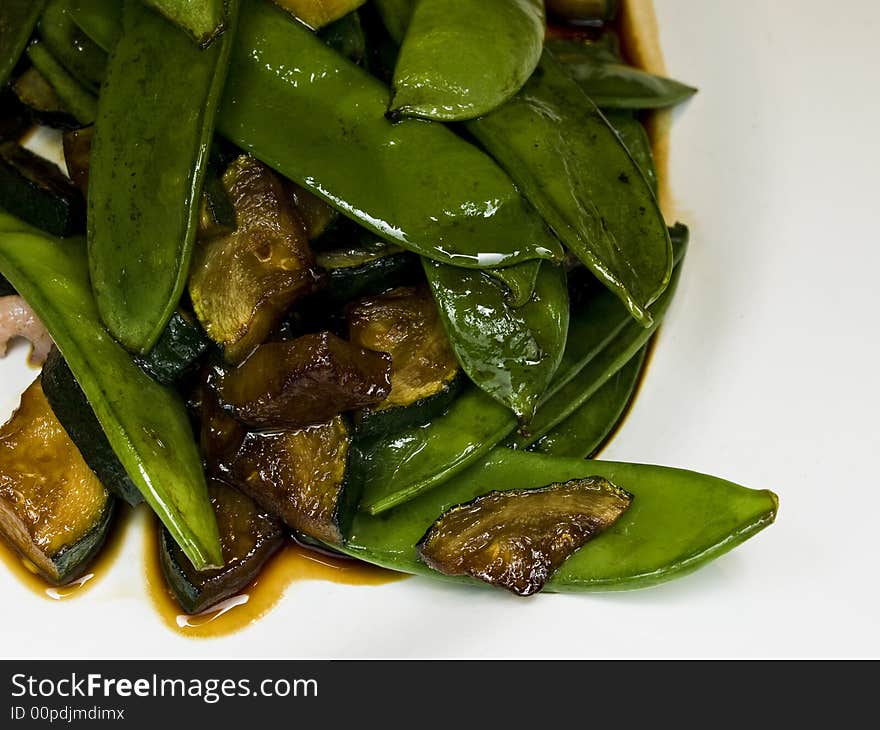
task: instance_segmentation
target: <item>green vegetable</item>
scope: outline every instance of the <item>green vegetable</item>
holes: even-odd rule
[[[545,591],[559,592],[631,589],[653,585],[689,573],[735,547],[774,521],[779,503],[773,492],[751,490],[718,478],[666,467],[559,458],[498,448],[486,459],[439,487],[389,513],[375,518],[360,512],[354,520],[342,551],[349,555],[393,570],[438,576],[418,559],[415,546],[434,521],[446,510],[494,489],[527,489],[589,477],[602,477],[635,496],[631,507],[614,525],[566,561],[547,583]]]
[[[207,495],[201,463],[185,408],[176,394],[154,382],[105,331],[91,294],[85,249],[79,240],[60,241],[43,234],[0,211],[0,270],[14,285],[47,328],[86,395],[116,455],[140,491],[197,568],[220,565],[222,560],[216,523]]]
[[[351,12],[323,28],[317,35],[329,46],[355,63],[360,65],[366,57],[366,38],[358,12]]]
[[[55,164],[51,163],[13,142],[0,143],[0,206],[29,223],[57,236],[67,236],[83,231],[85,220],[85,202],[80,192]]]
[[[65,68],[73,76],[90,91],[97,92],[106,71],[107,53],[86,35],[73,20],[69,12],[73,0],[49,0],[39,22],[39,34],[46,46],[52,54]]]
[[[16,98],[26,109],[33,121],[54,128],[68,129],[81,127],[81,123],[72,116],[67,107],[46,79],[35,67],[31,66],[25,72],[21,74],[12,86],[12,90]]]
[[[41,576],[53,584],[66,583],[82,574],[105,541],[114,510],[114,501],[87,465],[53,414],[43,394],[39,377],[23,394],[19,408],[0,431],[0,536],[37,570]]]
[[[72,76],[66,70],[47,49],[42,42],[34,41],[28,46],[27,55],[34,67],[49,84],[66,110],[82,125],[91,124],[95,119],[97,112],[97,103],[95,97]]]
[[[365,0],[272,0],[275,4],[289,12],[311,28],[318,29],[351,13],[364,4]]]
[[[621,59],[610,56],[601,46],[572,40],[550,39],[547,43],[548,50],[564,65],[567,72],[593,101],[601,109],[656,109],[677,105],[697,93],[697,89],[671,79],[658,76],[624,63]]]
[[[237,0],[125,0],[126,2],[139,1],[152,7],[191,36],[199,46],[206,47],[222,32],[234,25],[235,8],[229,6]]]
[[[398,45],[403,41],[412,15],[416,0],[374,0],[374,3],[383,22],[394,42]]]
[[[560,363],[565,346],[568,329],[569,303],[564,271],[559,267],[546,262],[542,266],[532,299],[524,306],[514,309],[505,302],[504,292],[482,272],[470,272],[425,260],[425,270],[453,348],[464,370],[473,382],[494,398],[511,409],[521,422],[529,422]]]
[[[380,294],[390,289],[417,281],[422,273],[421,262],[417,256],[383,240],[367,240],[347,249],[338,249],[319,252],[316,256],[317,262],[327,275],[327,287],[319,294],[323,300],[338,304],[362,297]]]
[[[118,0],[71,0],[69,14],[82,31],[105,51],[110,52],[121,34],[123,3]]]
[[[76,445],[85,461],[104,486],[134,507],[143,501],[143,496],[128,475],[109,442],[89,402],[60,352],[54,348],[50,353],[43,367],[42,384],[45,395],[55,415],[72,441]]]
[[[481,0],[478,11],[471,0],[421,0],[416,5],[403,41],[394,75],[390,113],[400,116],[412,116],[445,121],[459,121],[479,117],[499,107],[520,89],[535,69],[541,56],[544,38],[544,4],[542,0]]]
[[[172,316],[166,328],[155,345],[147,355],[137,359],[138,364],[158,382],[168,386],[174,384],[195,367],[196,362],[207,351],[211,344],[210,340],[198,324],[190,316],[186,316],[177,311]]]
[[[531,450],[554,456],[576,458],[589,458],[603,444],[616,427],[635,394],[642,375],[648,344],[574,412],[533,444]]]
[[[126,348],[142,354],[150,350],[168,323],[186,283],[198,221],[200,193],[207,163],[215,111],[222,91],[238,3],[229,2],[229,29],[220,41],[206,50],[199,50],[188,37],[135,0],[128,0],[124,12],[123,35],[112,53],[101,98],[92,153],[88,203],[89,263],[98,309],[109,330]]]
[[[25,48],[45,4],[44,0],[4,0],[0,7],[0,88],[5,85]]]
[[[615,132],[588,97],[582,93],[551,55],[545,53],[535,74],[513,99],[496,111],[466,126],[505,168],[568,247],[622,300],[635,318],[647,327],[652,320],[646,308],[662,293],[668,283],[672,265],[672,252],[666,225],[650,186]]]
[[[444,127],[413,120],[392,124],[384,117],[389,93],[383,84],[329,48],[306,29],[266,2],[246,0],[218,124],[218,131],[278,171],[313,192],[381,237],[435,260],[472,268],[499,266],[539,258],[561,259],[561,246],[508,178],[489,157]],[[285,120],[287,133],[278,134],[278,120]]]
[[[643,125],[632,113],[625,111],[610,111],[605,113],[605,117],[614,129],[649,183],[656,197],[658,190],[658,176],[648,133]]]
[[[526,304],[531,298],[534,292],[542,262],[536,261],[530,261],[513,266],[497,269],[489,269],[485,272],[493,279],[504,285],[505,289],[505,301],[510,307],[517,308]]]

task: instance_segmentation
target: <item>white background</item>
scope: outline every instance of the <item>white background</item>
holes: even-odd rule
[[[0,571],[0,653],[5,656],[489,657],[818,656],[880,656],[880,591],[877,578],[880,506],[878,344],[880,97],[878,93],[880,3],[862,0],[835,5],[822,0],[656,0],[669,73],[700,87],[702,93],[677,114],[672,139],[672,184],[681,214],[693,233],[682,286],[661,337],[649,376],[633,413],[604,457],[681,466],[713,473],[753,487],[774,489],[782,498],[778,523],[699,573],[667,585],[635,593],[575,596],[540,596],[532,600],[413,579],[385,587],[357,588],[321,583],[295,584],[275,611],[245,631],[220,640],[186,640],[164,628],[145,595],[141,532],[134,529],[109,575],[84,597],[60,605],[41,600]],[[0,416],[11,411],[33,374],[24,368],[21,346],[0,367]]]

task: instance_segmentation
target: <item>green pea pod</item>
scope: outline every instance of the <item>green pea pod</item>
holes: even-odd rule
[[[445,510],[493,490],[527,489],[589,476],[603,477],[635,496],[631,506],[612,526],[568,559],[546,584],[545,592],[569,592],[623,590],[646,587],[688,574],[745,541],[775,521],[779,500],[773,492],[752,490],[715,477],[667,467],[561,458],[497,448],[486,458],[441,486],[385,515],[373,517],[363,513],[356,514],[342,551],[350,556],[394,570],[483,585],[480,581],[464,577],[449,578],[433,571],[417,558],[415,546],[432,524]]]
[[[117,0],[71,0],[69,11],[72,18],[79,28],[94,42],[106,52],[112,50],[121,34],[123,4]]]
[[[415,5],[415,0],[373,0],[375,5],[384,24],[392,39],[398,46],[403,42]]]
[[[234,24],[234,13],[226,8],[227,0],[138,0],[152,7],[188,34],[200,47],[205,47],[231,24],[230,19]]]
[[[565,347],[569,320],[569,304],[565,275],[561,267],[545,262],[539,271],[534,294],[527,304],[515,309],[506,302],[504,292],[484,272],[468,271],[424,260],[424,268],[451,344],[462,367],[473,382],[496,400],[510,408],[522,423],[531,419],[559,364]]]
[[[0,5],[0,89],[5,85],[25,48],[45,4],[44,0],[4,0]]]
[[[107,54],[87,36],[74,21],[69,11],[72,5],[72,0],[50,0],[39,21],[38,28],[40,36],[52,54],[80,83],[93,92],[98,91],[106,69]]]
[[[460,121],[479,117],[502,105],[520,89],[535,69],[542,54],[545,27],[544,0],[482,0],[476,13],[472,0],[421,0],[416,5],[403,41],[394,74],[390,112],[396,116],[409,116],[444,121]]]
[[[88,125],[93,123],[97,113],[97,99],[74,78],[40,41],[34,41],[28,47],[27,54],[32,64],[49,84],[68,112],[82,125]]]
[[[533,444],[530,450],[557,457],[588,458],[598,449],[615,429],[638,388],[649,345],[646,345],[577,410]]]
[[[508,305],[515,308],[523,306],[530,300],[534,292],[541,266],[541,261],[530,261],[500,269],[487,269],[485,273],[506,287],[505,300]]]
[[[218,124],[219,131],[262,161],[319,196],[351,218],[382,237],[432,259],[469,268],[504,266],[527,260],[562,258],[562,247],[506,174],[485,154],[441,125],[412,120],[391,124],[385,117],[389,91],[382,83],[326,46],[314,34],[266,1],[246,0]]]
[[[88,203],[88,230],[90,269],[99,310],[110,332],[128,349],[141,353],[149,351],[167,325],[186,283],[198,221],[200,193],[207,165],[217,106],[222,92],[234,31],[237,1],[229,2],[229,29],[219,41],[206,50],[199,50],[186,35],[136,0],[126,0],[123,34],[111,55],[100,101],[92,151]]]
[[[621,140],[649,183],[653,192],[657,196],[659,181],[649,137],[645,128],[642,124],[632,113],[625,111],[612,111],[605,114],[607,120],[619,135]]]
[[[649,184],[611,126],[549,53],[545,53],[537,70],[525,87],[504,107],[466,126],[505,168],[570,250],[592,269],[598,278],[620,297],[635,318],[647,327],[651,322],[647,308],[665,289],[671,272],[672,260],[671,244],[664,220]]]
[[[669,78],[661,77],[625,64],[622,60],[611,57],[600,47],[587,43],[561,39],[552,39],[547,42],[547,47],[565,67],[567,71],[597,106],[603,109],[657,109],[677,105],[697,93],[697,89]]]
[[[223,565],[215,515],[208,498],[201,462],[185,407],[175,392],[154,382],[113,339],[103,327],[90,288],[85,245],[81,239],[57,240],[0,211],[0,271],[21,293],[48,330],[84,392],[126,472],[197,568]]]
[[[356,445],[358,469],[355,477],[363,491],[360,508],[371,514],[378,514],[404,503],[441,484],[481,458],[513,432],[517,423],[510,410],[473,386],[456,399],[448,411],[425,426],[396,433],[388,437]],[[571,313],[565,353],[544,399],[551,399],[557,391],[575,378],[607,350],[614,349],[617,355],[603,359],[603,364],[590,369],[590,376],[580,379],[580,387],[590,389],[598,387],[620,368],[620,354],[626,347],[615,347],[616,339],[623,333],[646,333],[642,328],[633,323],[627,311],[610,291],[598,286]],[[675,262],[680,263],[687,248],[687,228],[678,224],[671,231],[676,253]],[[541,405],[535,417],[541,419],[544,409]],[[610,374],[604,370],[609,364],[615,369]]]

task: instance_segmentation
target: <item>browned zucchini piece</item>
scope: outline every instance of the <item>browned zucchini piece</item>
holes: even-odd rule
[[[614,523],[630,504],[633,497],[601,477],[587,477],[536,489],[491,492],[447,511],[436,521],[417,545],[419,556],[430,567],[447,575],[468,575],[524,596],[538,592],[564,561],[593,537]]]
[[[291,201],[296,208],[304,224],[309,240],[313,241],[318,238],[335,222],[339,219],[340,215],[334,208],[309,191],[293,183],[288,182],[287,185]]]
[[[224,563],[222,568],[197,571],[169,533],[163,527],[160,544],[160,564],[166,581],[183,609],[189,613],[198,613],[221,601],[238,593],[252,582],[268,559],[283,545],[285,535],[279,522],[259,508],[253,500],[227,484],[215,479],[208,482],[209,496],[217,518]]]
[[[102,546],[108,532],[113,510],[113,499],[86,463],[49,406],[38,378],[22,395],[20,407],[0,430],[0,534],[11,547],[30,563],[41,576],[53,584],[65,583],[81,574]]]
[[[94,134],[94,125],[67,131],[63,133],[63,151],[69,177],[81,192],[83,196],[87,196],[90,163],[91,146]]]
[[[234,363],[242,362],[275,328],[285,311],[294,301],[316,289],[319,278],[303,224],[279,178],[264,165],[244,154],[230,164],[223,177],[223,186],[235,211],[236,229],[230,233],[201,240],[196,249],[189,284],[189,290],[196,314],[210,337],[223,347],[226,359]]]
[[[360,410],[354,415],[357,432],[364,437],[380,436],[425,423],[443,412],[457,393],[461,384],[460,369],[439,316],[438,310],[427,286],[397,288],[380,296],[365,298],[351,305],[348,311],[349,335],[351,343],[370,350],[388,353],[391,357],[391,392],[385,400],[374,406]]]
[[[387,397],[391,389],[390,377],[391,359],[388,355],[360,348],[328,332],[305,335],[294,340],[270,343],[260,346],[244,364],[235,369],[215,367],[211,383],[217,394],[221,405],[243,423],[256,428],[296,428],[325,422],[343,412],[379,403]]]

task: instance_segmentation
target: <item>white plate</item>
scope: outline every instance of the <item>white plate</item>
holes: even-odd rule
[[[672,187],[693,237],[682,284],[637,405],[604,457],[681,466],[716,474],[750,486],[773,488],[782,498],[778,523],[699,573],[664,586],[634,593],[576,596],[541,596],[531,600],[415,579],[379,588],[300,582],[265,619],[229,638],[202,641],[183,639],[162,625],[144,591],[141,530],[133,530],[109,574],[84,597],[60,605],[36,597],[0,569],[0,653],[4,656],[462,657],[807,656],[880,655],[877,519],[880,514],[878,340],[880,237],[876,216],[880,203],[876,35],[880,29],[880,5],[870,0],[854,0],[836,14],[822,0],[656,0],[669,73],[701,87],[701,94],[677,114],[672,139]],[[10,412],[33,373],[23,366],[23,348],[0,365],[0,408]]]

